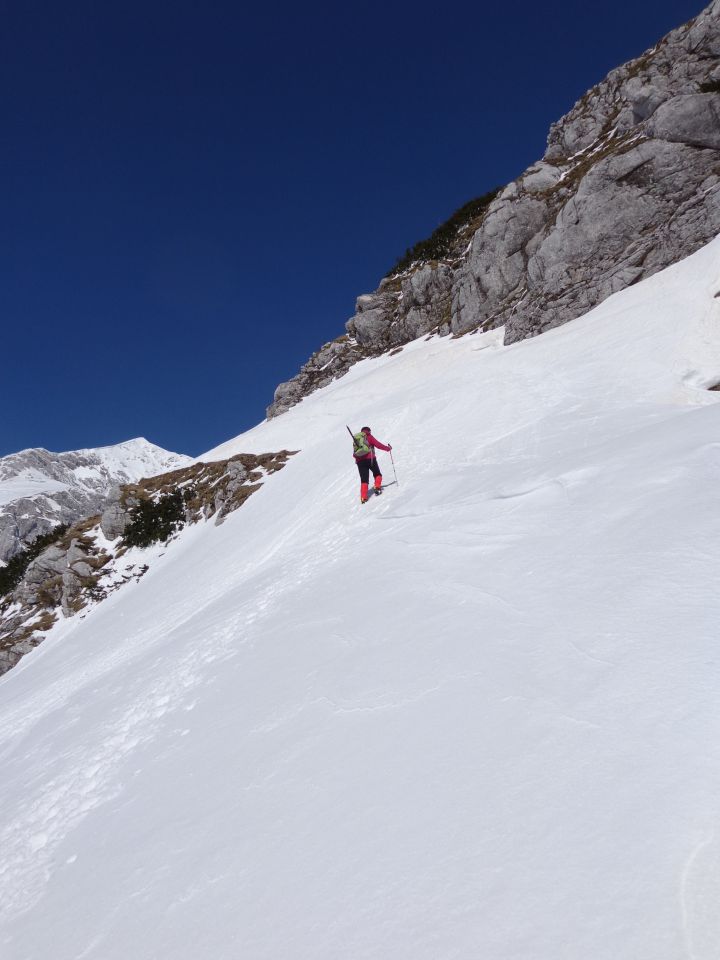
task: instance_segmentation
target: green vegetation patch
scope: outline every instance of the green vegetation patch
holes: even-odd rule
[[[135,546],[145,548],[156,542],[166,541],[185,524],[185,507],[182,493],[177,490],[161,496],[156,500],[144,499],[130,510],[131,520],[123,536],[123,542],[126,547]]]
[[[473,224],[473,233],[490,204],[503,188],[499,187],[466,203],[453,213],[451,217],[437,228],[428,238],[417,243],[406,252],[385,276],[389,278],[401,273],[417,261],[442,260],[455,254],[459,237],[468,232],[464,229]]]

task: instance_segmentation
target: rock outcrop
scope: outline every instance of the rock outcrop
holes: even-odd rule
[[[355,315],[346,323],[346,334],[321,349],[290,382],[279,385],[267,416],[277,416],[311,391],[340,376],[358,359],[383,353],[425,334],[459,334],[504,326],[506,343],[530,337],[582,315],[607,297],[689,255],[720,233],[720,0],[716,0],[691,22],[677,29],[637,59],[613,71],[550,129],[545,156],[497,195],[478,218],[458,226],[458,241],[450,255],[435,260],[421,259],[384,279],[376,292],[358,297]]]

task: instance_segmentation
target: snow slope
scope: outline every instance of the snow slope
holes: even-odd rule
[[[157,557],[146,576],[98,606],[82,621],[67,621],[0,681],[0,955],[6,960],[199,960],[478,960],[716,960],[720,953],[720,653],[719,395],[705,390],[720,378],[720,240],[690,259],[608,300],[590,315],[538,338],[503,348],[496,333],[411,344],[400,355],[365,361],[282,416],[211,452],[210,457],[288,447],[302,451],[220,527],[191,527]],[[345,422],[393,442],[400,483],[360,508]]]

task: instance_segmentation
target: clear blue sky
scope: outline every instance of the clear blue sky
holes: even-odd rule
[[[514,4],[374,2],[359,3],[249,4],[224,0],[106,0],[1,0],[0,88],[2,143],[0,147],[0,367],[4,400],[0,431],[0,455],[35,445],[60,450],[119,442],[140,435],[172,450],[196,455],[261,420],[277,383],[290,377],[318,346],[343,332],[357,295],[371,290],[407,247],[427,235],[464,202],[512,179],[543,153],[548,126],[612,68],[641,52],[702,9],[702,0],[606,0],[601,6],[518,1]]]

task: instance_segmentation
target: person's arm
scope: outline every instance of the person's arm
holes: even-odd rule
[[[392,445],[386,445],[381,443],[371,435],[368,435],[368,441],[372,447],[376,447],[386,452],[390,452],[392,449]]]

